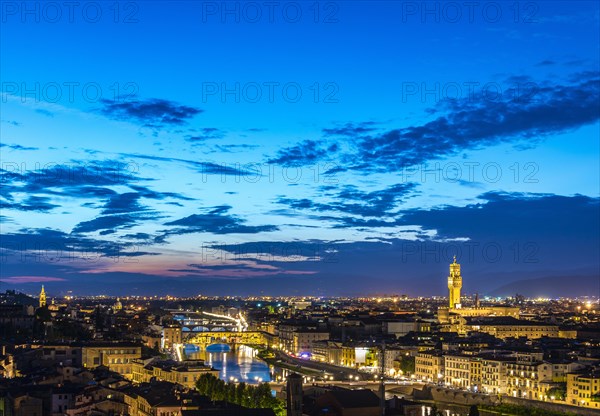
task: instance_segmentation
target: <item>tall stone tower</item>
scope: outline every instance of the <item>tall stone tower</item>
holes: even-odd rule
[[[302,376],[296,373],[291,373],[287,378],[287,386],[286,390],[287,396],[287,416],[302,416],[303,391],[302,382]]]
[[[448,277],[449,301],[449,306],[451,309],[456,308],[460,308],[461,304],[461,298],[460,293],[462,286],[462,279],[460,269],[460,265],[456,261],[456,256],[454,257],[453,263],[450,264],[450,274]]]
[[[46,295],[45,290],[43,284],[39,296],[39,307],[41,308],[45,306],[46,306],[47,302],[46,299]]]

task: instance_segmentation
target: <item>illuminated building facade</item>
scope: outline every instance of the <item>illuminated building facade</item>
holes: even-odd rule
[[[125,376],[131,377],[132,371],[131,364],[133,360],[141,358],[141,345],[130,343],[110,343],[99,343],[92,345],[83,346],[82,351],[82,363],[85,368],[94,368],[102,365],[107,367],[111,370],[119,373]]]
[[[444,368],[445,372],[444,377],[444,381],[446,385],[459,388],[471,389],[476,390],[480,389],[481,381],[481,359],[478,357],[468,356],[458,354],[454,355],[444,355]]]
[[[312,353],[312,343],[318,341],[329,340],[329,332],[325,331],[311,330],[299,330],[294,332],[292,338],[292,347],[291,351],[295,354],[299,355],[303,353]]]
[[[497,358],[487,357],[482,359],[481,364],[481,389],[484,393],[497,395],[506,394],[507,377],[506,376],[507,371],[506,368],[509,361],[510,363],[510,358]]]
[[[444,358],[440,351],[432,350],[417,353],[415,360],[415,376],[418,380],[422,380],[430,382],[436,382],[443,381],[444,371]]]
[[[166,350],[170,350],[174,344],[182,344],[182,328],[177,324],[169,324],[164,327],[162,331],[162,348]]]
[[[600,408],[600,371],[596,369],[578,373],[567,374],[567,379],[566,400],[568,404],[594,408]]]
[[[132,368],[131,379],[137,383],[149,383],[153,379],[175,383],[191,389],[195,388],[197,380],[204,374],[211,374],[215,377],[219,377],[220,371],[205,365],[204,361],[198,360],[187,360],[183,362],[177,362],[166,360],[151,359],[146,361],[139,359],[131,360],[131,370]]]

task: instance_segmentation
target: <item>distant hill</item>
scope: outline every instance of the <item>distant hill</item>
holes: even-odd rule
[[[0,303],[4,304],[13,305],[11,304],[28,305],[37,306],[39,302],[38,300],[20,292],[12,290],[7,290],[3,293],[0,293]]]
[[[490,296],[512,296],[518,293],[527,297],[549,297],[554,298],[558,297],[593,296],[600,296],[600,276],[596,275],[594,276],[556,276],[514,281],[499,287],[489,292]]]

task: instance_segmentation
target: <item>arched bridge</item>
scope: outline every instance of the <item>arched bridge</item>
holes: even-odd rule
[[[258,331],[235,332],[227,331],[208,331],[204,332],[197,332],[189,335],[185,342],[187,344],[197,345],[203,348],[213,344],[223,344],[234,345],[238,344],[272,346],[274,342],[274,336],[266,332]]]
[[[231,332],[236,331],[240,332],[245,330],[247,326],[245,319],[241,314],[236,317],[229,316],[200,311],[196,312],[190,311],[171,311],[173,318],[181,324],[184,334],[190,334],[202,332]]]
[[[235,326],[231,326],[220,324],[214,324],[203,322],[189,322],[187,323],[182,323],[182,332],[185,334],[195,333],[202,332],[235,332],[238,328]]]

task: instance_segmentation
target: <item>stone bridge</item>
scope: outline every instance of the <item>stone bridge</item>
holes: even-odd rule
[[[212,323],[205,321],[181,321],[182,328],[182,332],[185,334],[201,332],[232,332],[237,330],[237,326],[225,323]]]
[[[266,332],[258,331],[233,332],[231,331],[206,331],[204,332],[200,332],[190,333],[184,342],[187,344],[192,344],[204,348],[213,344],[227,344],[233,346],[242,344],[245,345],[259,345],[267,347],[272,346],[274,337],[273,335]]]
[[[209,332],[242,331],[246,329],[246,324],[244,319],[240,314],[236,317],[211,313],[204,311],[170,311],[174,319],[181,324],[184,335],[187,334],[202,332]]]

